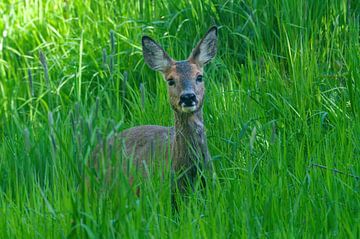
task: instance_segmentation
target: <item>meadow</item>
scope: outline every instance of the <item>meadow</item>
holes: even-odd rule
[[[300,0],[203,0],[73,1],[51,0],[1,0],[0,8],[0,238],[360,238],[360,224],[360,2],[354,0],[322,1]],[[194,191],[186,195],[177,194],[178,212],[171,205],[170,179],[155,173],[151,178],[139,178],[136,184],[142,186],[139,197],[126,182],[126,176],[121,170],[111,184],[95,178],[96,173],[87,166],[95,146],[114,133],[133,126],[144,124],[173,125],[173,115],[167,97],[166,84],[160,75],[145,65],[141,50],[141,36],[148,35],[158,41],[171,56],[178,60],[187,58],[193,48],[211,25],[219,26],[218,56],[205,68],[206,96],[204,110],[204,120],[216,175],[204,188],[197,186]]]

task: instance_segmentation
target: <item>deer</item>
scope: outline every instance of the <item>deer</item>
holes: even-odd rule
[[[145,164],[149,164],[154,160],[165,160],[165,165],[171,164],[170,168],[173,173],[183,174],[177,183],[179,190],[184,191],[189,182],[191,185],[199,174],[199,170],[204,169],[212,170],[211,159],[208,147],[203,117],[203,108],[205,91],[204,78],[204,66],[210,62],[215,56],[217,51],[217,27],[213,25],[193,49],[189,57],[185,60],[177,61],[170,57],[166,51],[154,40],[148,36],[142,36],[142,52],[145,63],[153,70],[161,72],[167,84],[168,96],[171,108],[174,114],[175,126],[169,127],[154,125],[145,125],[133,127],[113,135],[107,142],[107,147],[117,152],[119,149],[125,155],[133,161],[137,168],[143,168]]]

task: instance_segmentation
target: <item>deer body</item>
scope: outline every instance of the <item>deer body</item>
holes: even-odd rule
[[[184,172],[188,179],[193,180],[196,175],[198,166],[209,164],[210,158],[210,154],[208,149],[203,120],[203,102],[205,89],[203,79],[203,67],[216,55],[217,27],[212,27],[193,50],[189,58],[184,61],[176,61],[169,57],[167,53],[151,38],[144,36],[142,40],[144,60],[150,68],[162,72],[168,84],[168,91],[170,103],[174,113],[175,127],[167,127],[151,125],[140,126],[128,129],[112,137],[108,142],[108,146],[117,148],[121,144],[121,150],[128,156],[134,160],[134,164],[141,168],[144,163],[151,164],[150,159],[160,160],[165,159],[167,165],[171,157],[171,169],[175,172]],[[119,145],[118,142],[124,142]]]

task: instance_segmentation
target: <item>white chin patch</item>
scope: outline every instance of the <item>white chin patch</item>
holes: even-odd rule
[[[196,110],[196,106],[191,106],[185,107],[187,106],[182,106],[181,108],[183,112],[187,113],[194,112]]]

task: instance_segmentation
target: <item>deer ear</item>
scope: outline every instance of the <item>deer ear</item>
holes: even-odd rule
[[[190,56],[189,60],[194,62],[202,67],[203,66],[209,62],[215,57],[217,50],[217,28],[218,27],[214,26],[210,28],[206,34],[198,44],[193,50]]]
[[[173,61],[168,55],[162,48],[159,44],[157,44],[154,40],[147,36],[143,36],[142,41],[143,56],[146,63],[151,69],[164,72],[170,68]]]

